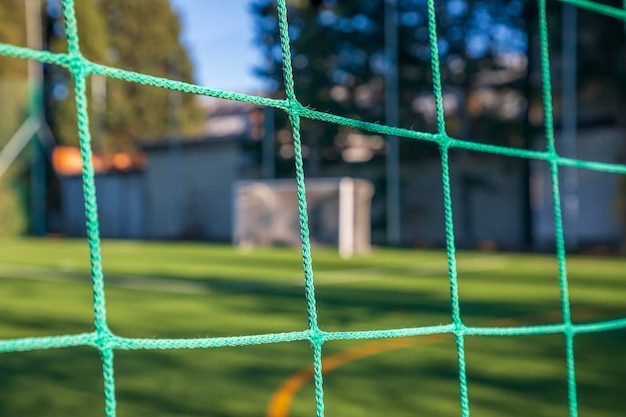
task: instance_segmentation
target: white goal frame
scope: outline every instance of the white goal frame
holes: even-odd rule
[[[371,202],[374,191],[373,185],[367,180],[344,177],[340,178],[319,178],[306,180],[307,198],[310,224],[323,224],[325,239],[318,239],[315,229],[311,229],[311,240],[313,244],[328,245],[337,245],[341,258],[348,258],[357,253],[367,253],[371,248]],[[241,247],[280,245],[300,245],[300,232],[296,221],[298,217],[297,185],[294,179],[275,179],[273,180],[239,180],[233,186],[233,243]],[[311,216],[311,211],[322,211],[316,216]]]

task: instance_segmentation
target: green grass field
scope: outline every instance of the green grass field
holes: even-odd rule
[[[120,336],[150,338],[226,336],[302,330],[307,326],[300,253],[294,249],[264,249],[245,254],[225,245],[104,242],[103,247],[108,319],[111,329]],[[168,351],[116,351],[115,362],[118,416],[266,416],[279,411],[267,409],[273,395],[293,376],[311,365],[311,350],[307,341],[247,347]],[[445,253],[437,251],[378,249],[370,256],[343,261],[330,249],[313,249],[320,328],[324,330],[369,330],[450,323],[450,302]],[[324,358],[341,358],[324,375],[326,416],[460,416],[456,352],[452,338],[414,337],[398,348],[388,342],[357,341],[325,343]],[[85,241],[51,240],[0,241],[0,339],[92,332],[92,304],[87,247]],[[515,337],[466,337],[466,350],[471,416],[568,416],[564,340],[562,335]],[[471,253],[460,253],[458,263],[462,317],[466,325],[516,325],[560,322],[560,307],[556,260],[554,256]],[[86,347],[0,354],[0,416],[104,416],[104,402],[100,361],[96,349]],[[626,330],[575,336],[579,413],[580,417],[622,416],[626,407]],[[626,261],[608,258],[569,257],[568,266],[574,322],[585,322],[626,317]],[[290,416],[315,416],[312,382],[306,379],[285,397],[294,400],[288,410]],[[356,348],[367,353],[349,356]]]

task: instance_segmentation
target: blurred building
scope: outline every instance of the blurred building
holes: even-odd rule
[[[92,162],[95,173],[96,196],[98,203],[98,214],[101,236],[105,238],[115,238],[140,239],[145,237],[144,213],[146,208],[145,203],[143,173],[146,162],[144,155],[131,156],[121,153],[108,156],[94,155]],[[61,198],[60,211],[57,215],[61,233],[68,236],[86,236],[86,220],[82,178],[82,163],[79,148],[58,146],[53,150],[53,165],[59,181]]]
[[[577,187],[577,198],[574,202],[576,218],[568,222],[566,211],[568,202],[563,194],[563,169],[560,178],[562,208],[564,215],[564,225],[565,237],[578,241],[581,248],[597,245],[618,245],[621,239],[619,221],[619,216],[616,210],[620,189],[620,181],[624,181],[623,177],[617,174],[587,169],[576,169]],[[620,163],[626,150],[624,143],[625,136],[624,131],[611,120],[592,122],[579,124],[576,145],[578,158],[588,161],[597,162]],[[544,161],[532,161],[531,180],[531,203],[534,219],[532,232],[536,249],[546,249],[553,246],[555,238],[554,215],[551,177],[548,163]],[[560,141],[560,131],[556,131],[556,142]]]
[[[120,154],[107,157],[95,155],[94,160],[102,237],[144,239],[195,239],[226,242],[232,240],[234,214],[233,185],[240,180],[257,180],[262,178],[260,144],[263,134],[263,115],[258,107],[237,103],[225,108],[217,107],[207,110],[211,115],[205,126],[206,136],[194,139],[165,138],[144,143],[139,157]],[[548,249],[554,244],[554,226],[549,165],[544,161],[530,161],[530,193],[528,197],[528,167],[525,160],[478,153],[463,154],[452,152],[450,159],[450,178],[456,241],[460,248],[493,247],[508,249]],[[422,156],[418,162],[401,165],[402,197],[402,241],[404,245],[438,247],[445,245],[445,228],[440,159],[435,151],[431,156]],[[385,243],[384,223],[385,213],[384,194],[385,174],[382,137],[341,131],[337,141],[342,157],[340,161],[322,166],[320,177],[331,178],[351,177],[370,180],[379,196],[373,200],[371,210],[373,244]],[[614,212],[619,175],[578,169],[579,226],[566,225],[566,233],[576,232],[581,245],[614,244],[620,240],[618,221]],[[61,179],[62,195],[62,232],[69,236],[85,236],[85,222],[80,173],[81,163],[78,149],[56,148],[54,166]],[[580,124],[577,139],[578,153],[584,160],[618,162],[623,151],[623,131],[613,122],[595,118]],[[545,143],[545,138],[539,137],[536,143]],[[534,245],[528,245],[529,235]],[[280,158],[280,147],[275,152]]]
[[[218,138],[208,138],[171,144],[166,142],[144,145],[143,149],[149,161],[143,175],[143,189],[145,201],[145,238],[154,239],[199,239],[215,241],[229,241],[231,237],[231,219],[232,215],[231,186],[239,178],[240,168],[245,163],[240,152],[242,136],[229,136]]]
[[[257,107],[243,103],[209,99],[204,101],[207,118],[204,129],[205,135],[199,138],[154,138],[141,144],[142,152],[136,155],[120,153],[112,155],[94,155],[92,162],[95,171],[100,231],[103,238],[154,239],[200,239],[214,241],[230,241],[232,217],[231,186],[238,179],[258,178],[260,171],[254,157],[246,150],[247,144],[261,139],[262,112]],[[82,164],[79,148],[58,146],[53,152],[53,165],[60,182],[60,212],[48,214],[59,224],[58,231],[67,236],[86,236],[81,172]]]
[[[203,97],[201,103],[206,115],[205,122],[203,128],[203,137],[210,137],[243,136],[251,140],[261,140],[263,133],[262,127],[263,121],[263,113],[259,106],[248,103],[236,101],[220,99],[209,97]]]

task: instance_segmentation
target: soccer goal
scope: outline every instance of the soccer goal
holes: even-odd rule
[[[309,237],[313,245],[322,245],[337,246],[342,257],[347,258],[354,254],[365,253],[370,250],[371,244],[371,204],[374,188],[370,181],[345,177],[338,178],[311,179],[306,182],[307,194],[306,198],[309,216]],[[258,181],[238,181],[233,185],[234,211],[233,233],[235,244],[241,247],[248,247],[272,245],[284,245],[295,246],[301,244],[297,182],[289,179]]]

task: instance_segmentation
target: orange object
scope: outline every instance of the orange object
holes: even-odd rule
[[[127,153],[114,153],[116,154],[104,156],[96,154],[92,156],[92,164],[95,173],[100,173],[107,172],[111,170],[124,171],[134,169],[142,169],[146,164],[145,155],[141,154],[134,156]],[[82,159],[79,147],[63,146],[57,146],[53,151],[52,157],[53,167],[58,174],[65,175],[80,175],[82,172]]]
[[[133,159],[129,154],[125,153],[115,153],[112,158],[112,163],[113,167],[119,170],[126,170],[132,167],[133,163]]]
[[[53,151],[52,158],[53,166],[56,172],[63,175],[74,175],[82,173],[82,161],[79,149],[75,147],[63,146],[58,146]]]

